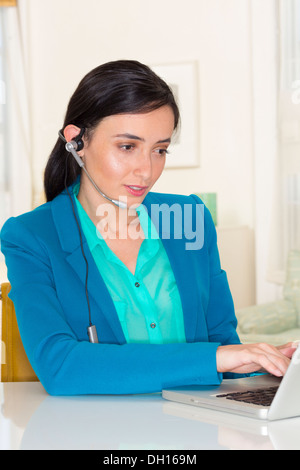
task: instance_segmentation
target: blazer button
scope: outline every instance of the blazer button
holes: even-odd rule
[[[155,324],[154,322],[150,324],[150,326],[153,330],[156,326],[156,322]]]
[[[140,287],[140,283],[138,282],[136,282],[135,285],[136,287]]]

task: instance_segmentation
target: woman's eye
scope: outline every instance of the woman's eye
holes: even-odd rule
[[[136,149],[136,145],[134,144],[120,144],[119,147],[121,151],[130,152]],[[157,148],[159,149],[154,149],[154,152],[159,155],[164,156],[169,153],[167,149],[163,148]]]
[[[120,148],[122,150],[128,151],[133,150],[135,146],[132,144],[123,144],[125,145],[121,145]]]
[[[169,152],[167,149],[161,148],[159,149],[157,149],[156,152],[157,153],[162,156],[164,156],[170,153]]]

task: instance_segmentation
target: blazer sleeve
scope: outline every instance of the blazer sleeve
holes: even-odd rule
[[[79,341],[65,318],[63,309],[57,294],[46,244],[36,237],[34,227],[21,217],[8,219],[1,230],[1,249],[4,253],[8,271],[8,277],[12,287],[10,297],[14,303],[21,336],[25,350],[34,370],[47,392],[52,395],[109,394],[123,394],[156,392],[168,387],[193,384],[218,385],[224,377],[216,371],[216,352],[219,342],[171,344],[158,345],[140,344],[92,344],[87,341]],[[69,280],[65,279],[65,288],[72,290]]]

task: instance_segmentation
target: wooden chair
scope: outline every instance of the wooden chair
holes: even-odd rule
[[[2,348],[1,363],[1,382],[22,382],[39,381],[29,362],[22,343],[16,318],[13,302],[9,299],[8,294],[11,288],[10,283],[2,283],[0,291],[0,300],[2,300],[2,333],[1,344]]]

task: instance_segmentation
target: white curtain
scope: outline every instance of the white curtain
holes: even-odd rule
[[[264,303],[282,298],[282,286],[285,281],[288,256],[291,250],[300,250],[300,0],[251,0],[252,22],[253,88],[253,103],[254,113],[253,124],[254,146],[255,184],[256,281],[257,303]]]
[[[278,140],[278,91],[277,86],[278,80],[277,9],[277,0],[251,0],[249,4],[251,13],[251,43],[252,65],[253,125],[253,150],[255,203],[254,208],[255,232],[256,295],[256,302],[260,304],[276,300],[280,294],[278,287],[268,278],[270,261],[270,244],[278,240],[278,225],[275,232],[272,228],[272,206],[276,206],[275,199],[277,192]],[[277,252],[273,250],[272,255]]]
[[[28,100],[28,93],[26,75],[25,47],[23,35],[24,14],[21,19],[19,7],[0,7],[0,229],[7,218],[29,211],[32,207],[32,195],[30,149],[30,124]],[[0,282],[7,281],[6,270],[3,256],[0,251]],[[7,434],[10,435],[10,423],[5,421],[0,424],[7,429]],[[1,363],[2,352],[0,346],[0,361]]]
[[[300,250],[300,0],[278,0],[278,48],[279,52],[278,69],[278,156],[276,164],[275,182],[276,188],[273,205],[272,231],[270,235],[270,241],[268,279],[281,285],[285,280],[285,274],[288,255],[293,250]]]
[[[2,137],[0,151],[0,227],[8,217],[15,216],[30,210],[32,206],[32,195],[30,149],[30,124],[26,70],[22,25],[18,7],[1,7],[0,13],[2,40],[1,48],[2,62],[1,79],[2,99],[1,110],[2,114],[1,131]]]

